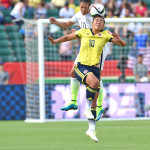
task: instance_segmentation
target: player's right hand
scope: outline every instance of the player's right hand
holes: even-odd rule
[[[49,36],[48,37],[49,41],[53,44],[55,44],[54,41],[54,39]]]
[[[56,23],[56,19],[54,17],[50,17],[49,20],[51,24],[55,24]]]

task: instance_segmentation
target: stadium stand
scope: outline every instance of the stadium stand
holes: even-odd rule
[[[18,30],[18,26],[14,25],[7,25],[9,26],[0,25],[0,57],[2,61],[7,62],[14,61],[12,62],[17,61],[26,61],[25,54],[25,44],[22,37],[22,33],[21,35]]]
[[[51,17],[59,18],[59,10],[57,9],[48,9],[47,12],[47,16],[48,18]]]

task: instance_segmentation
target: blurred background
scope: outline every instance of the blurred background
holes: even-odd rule
[[[50,17],[60,18],[62,19],[71,18],[74,14],[80,10],[79,5],[79,0],[69,0],[67,4],[65,0],[24,0],[20,1],[16,0],[1,0],[0,3],[0,92],[0,120],[23,120],[27,118],[39,119],[39,95],[38,42],[38,30],[37,19],[47,19]],[[105,110],[102,117],[111,118],[149,117],[150,105],[150,95],[149,91],[150,85],[149,81],[150,67],[150,23],[132,23],[122,23],[118,24],[114,23],[107,23],[105,27],[110,31],[119,33],[122,39],[124,39],[127,43],[127,47],[121,47],[108,43],[107,48],[108,53],[102,73],[102,79],[104,86],[104,95],[103,106]],[[85,118],[83,114],[85,103],[85,87],[81,84],[78,99],[80,107],[77,111],[62,112],[60,108],[68,103],[71,97],[70,88],[70,72],[74,61],[78,53],[81,41],[75,40],[66,44],[62,43],[51,46],[47,38],[48,35],[56,38],[69,33],[70,29],[79,29],[79,26],[75,25],[66,30],[62,29],[55,25],[51,25],[45,22],[43,31],[44,31],[44,44],[45,84],[45,89],[46,119],[56,119]],[[141,18],[150,16],[150,0],[145,0],[141,1],[137,0],[99,0],[106,8],[105,18]],[[22,16],[27,20],[24,21],[20,20],[20,16],[14,16],[15,6],[22,12]],[[142,64],[143,68],[138,68],[138,64]],[[70,12],[63,13],[64,8]]]

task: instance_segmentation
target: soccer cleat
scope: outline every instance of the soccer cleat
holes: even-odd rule
[[[88,130],[86,131],[86,135],[90,137],[93,141],[98,142],[98,138],[96,136],[96,132]]]
[[[103,107],[97,107],[97,113],[96,111],[97,114],[96,121],[100,120],[101,116],[102,115],[104,111]]]
[[[78,105],[75,103],[70,103],[69,105],[64,107],[60,108],[62,111],[75,110],[76,110],[78,109]]]
[[[87,119],[94,119],[94,117],[90,109],[89,110],[85,110],[84,112],[84,116],[85,115]]]

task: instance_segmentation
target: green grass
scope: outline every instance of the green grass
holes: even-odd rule
[[[150,150],[150,120],[140,120],[138,121],[99,121],[97,124],[97,136],[99,139],[98,143],[93,142],[90,138],[85,135],[86,129],[87,131],[88,126],[87,122],[51,122],[42,124],[38,123],[25,123],[22,121],[0,121],[0,150]]]

